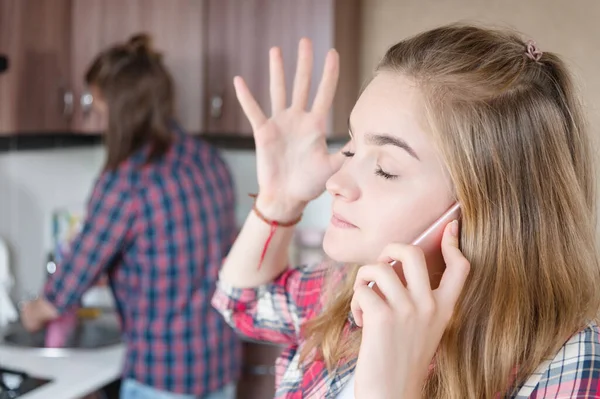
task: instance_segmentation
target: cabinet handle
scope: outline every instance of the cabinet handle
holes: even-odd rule
[[[88,116],[90,113],[92,109],[93,99],[94,101],[92,94],[88,92],[84,92],[81,96],[80,99],[80,103],[82,110],[84,116]]]
[[[210,113],[212,118],[215,119],[220,119],[222,115],[223,102],[223,98],[219,95],[216,95],[211,98],[210,105]]]
[[[74,102],[74,95],[72,91],[64,91],[63,96],[63,116],[68,117],[72,116],[73,114]]]

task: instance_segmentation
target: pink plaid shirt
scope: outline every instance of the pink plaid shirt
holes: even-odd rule
[[[303,324],[322,309],[321,299],[325,281],[327,265],[323,264],[287,270],[272,282],[256,288],[235,288],[219,280],[212,302],[213,306],[222,314],[227,322],[242,334],[252,339],[282,344],[286,346],[276,363],[276,399],[322,398],[335,399],[354,371],[356,359],[329,374],[323,361],[313,361],[308,364],[301,364],[299,358],[301,349],[305,342],[300,332]],[[572,398],[583,399],[600,398],[600,330],[596,324],[590,324],[587,328],[574,335],[561,349],[554,358],[548,359],[533,373],[512,398]]]

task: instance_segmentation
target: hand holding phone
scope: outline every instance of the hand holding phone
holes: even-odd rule
[[[392,242],[383,249],[376,263],[364,265],[358,270],[353,287],[354,293],[349,307],[357,328],[361,328],[360,346],[355,371],[355,392],[368,396],[376,384],[387,384],[383,396],[404,391],[405,396],[417,396],[430,369],[431,362],[447,329],[468,277],[471,265],[460,249],[457,207],[452,207],[419,237],[412,242],[420,247]],[[398,268],[389,268],[391,260],[397,260]],[[367,287],[373,280],[377,285],[372,289]]]
[[[461,212],[460,211],[460,204],[457,202],[452,206],[441,216],[435,221],[421,234],[412,242],[412,245],[419,246],[425,254],[429,254],[441,251],[441,243],[444,230],[447,224],[455,220],[460,219]],[[391,267],[399,266],[397,261],[393,260],[390,264]],[[368,286],[372,288],[375,282],[371,282]]]

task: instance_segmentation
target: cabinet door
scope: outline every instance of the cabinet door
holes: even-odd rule
[[[339,114],[346,113],[342,120],[345,126],[349,112],[358,92],[357,41],[353,47],[345,46],[340,41],[351,42],[358,34],[358,1],[312,0],[295,1],[291,0],[208,0],[207,89],[205,102],[207,119],[206,130],[211,133],[250,135],[251,128],[236,99],[232,81],[234,76],[239,75],[243,77],[265,113],[270,114],[268,51],[273,46],[280,46],[284,61],[289,100],[290,96],[296,66],[298,41],[303,37],[312,39],[314,54],[314,64],[311,88],[311,100],[313,99],[321,76],[326,52],[334,46],[340,52],[342,68],[349,67],[341,82],[346,82],[340,89],[352,97],[350,101],[344,101],[341,111],[336,103],[333,111]],[[328,125],[328,132],[337,131],[340,127],[334,126],[336,118],[333,113]],[[353,27],[347,22],[357,22]],[[343,133],[347,132],[347,127],[343,126]]]
[[[237,392],[236,399],[270,399],[274,397],[275,393],[275,361],[281,353],[283,348],[279,346],[265,343],[244,341],[242,346],[243,350],[242,365],[242,372],[239,380],[237,384]]]
[[[188,132],[199,132],[203,123],[203,107],[201,103],[203,90],[204,57],[203,46],[205,13],[203,0],[127,0],[88,0],[84,2],[73,2],[73,63],[74,87],[78,106],[74,121],[74,130],[85,132],[98,132],[100,125],[96,115],[91,111],[89,105],[91,100],[84,83],[84,75],[91,62],[98,53],[112,44],[125,41],[133,34],[145,32],[152,36],[155,48],[163,54],[165,63],[173,77],[176,90],[176,108],[178,120]]]
[[[9,59],[9,70],[0,76],[0,133],[12,133],[65,131],[69,128],[71,110],[69,104],[68,90],[70,75],[69,65],[70,43],[70,0],[47,1],[43,0],[1,0],[0,5],[0,53],[7,55]]]

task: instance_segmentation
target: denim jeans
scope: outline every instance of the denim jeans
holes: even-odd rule
[[[120,397],[122,399],[235,399],[235,384],[230,384],[218,391],[209,394],[201,398],[195,395],[191,395],[172,393],[158,390],[140,383],[132,379],[127,379],[122,382]]]

